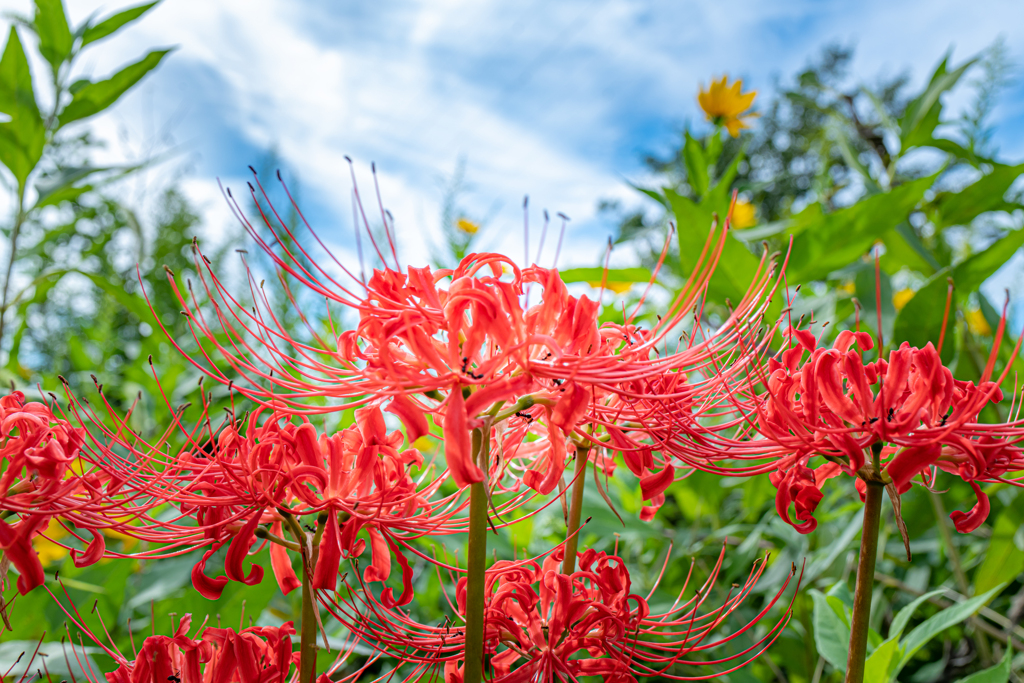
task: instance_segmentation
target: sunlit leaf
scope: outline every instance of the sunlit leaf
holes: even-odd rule
[[[0,124],[0,160],[12,173],[22,188],[41,157],[45,140],[45,128],[36,104],[31,75],[26,57],[16,29],[12,26],[0,65],[0,112],[8,115],[11,119]]]
[[[95,25],[85,29],[82,36],[82,47],[107,37],[129,23],[138,19],[152,8],[159,2],[151,2],[129,8],[115,14]]]
[[[94,115],[110,106],[128,90],[159,64],[160,62],[171,50],[157,50],[150,53],[139,61],[126,67],[107,80],[91,83],[85,86],[74,95],[72,100],[59,116],[61,125]]]
[[[34,20],[34,26],[39,38],[39,51],[55,70],[60,66],[69,55],[71,51],[73,40],[64,9],[62,0],[35,0],[36,12]]]

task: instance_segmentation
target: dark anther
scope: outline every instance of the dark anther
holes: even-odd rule
[[[890,407],[888,411],[887,420],[889,422],[893,421],[894,415],[894,408]]]

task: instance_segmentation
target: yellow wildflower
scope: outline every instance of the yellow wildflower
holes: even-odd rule
[[[893,303],[894,307],[897,312],[901,311],[913,297],[915,292],[907,287],[896,292],[893,296]]]
[[[605,283],[605,289],[620,294],[629,291],[633,284],[632,282],[614,281],[609,281]],[[593,289],[601,289],[601,281],[588,281],[588,283]]]
[[[856,287],[854,281],[848,280],[839,286],[838,289],[851,295],[854,295],[856,291]]]
[[[990,336],[992,331],[983,313],[980,309],[975,308],[967,311],[965,316],[968,327],[971,333],[980,336]]]
[[[457,229],[467,234],[473,235],[477,233],[480,227],[478,223],[473,222],[463,216],[457,220],[456,225]]]
[[[732,229],[743,229],[755,226],[757,222],[754,206],[749,202],[742,200],[737,200],[732,212],[731,225]]]
[[[432,445],[431,439],[426,436],[422,436],[416,440],[412,444],[412,448],[422,451],[426,451],[431,449]]]
[[[698,101],[708,120],[725,127],[732,137],[737,137],[741,129],[749,128],[745,120],[757,116],[757,113],[744,114],[751,106],[756,96],[756,91],[741,94],[742,80],[736,80],[731,86],[727,84],[727,77],[723,76],[720,81],[713,81],[707,90],[701,89],[698,95]]]

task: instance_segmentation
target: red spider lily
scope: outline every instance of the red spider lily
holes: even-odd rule
[[[509,258],[496,254],[472,254],[453,270],[403,269],[373,242],[384,267],[367,278],[357,278],[327,251],[329,259],[355,283],[344,286],[302,248],[286,225],[271,219],[277,216],[264,191],[269,210],[260,214],[273,238],[268,240],[238,211],[238,216],[258,245],[274,260],[283,283],[294,282],[360,315],[356,330],[337,332],[330,307],[326,310],[327,337],[307,323],[310,341],[294,340],[276,319],[250,273],[251,310],[234,298],[196,249],[196,264],[207,313],[190,283],[187,295],[168,273],[197,342],[210,345],[231,368],[231,377],[216,366],[213,355],[204,349],[195,366],[210,377],[276,409],[308,413],[333,411],[359,403],[391,399],[386,409],[400,418],[413,441],[430,429],[424,413],[432,413],[445,432],[447,465],[459,486],[481,481],[485,474],[470,460],[468,432],[499,406],[520,403],[551,406],[550,421],[563,435],[599,404],[611,386],[672,371],[714,371],[709,357],[734,347],[741,337],[751,333],[774,292],[772,268],[763,261],[746,297],[716,333],[703,341],[691,337],[686,348],[659,358],[659,346],[695,307],[723,249],[727,228],[712,235],[687,283],[651,331],[644,331],[633,322],[640,305],[620,324],[598,322],[599,304],[586,296],[572,297],[556,271],[534,266],[521,269]],[[561,473],[562,461],[553,450],[526,483],[545,493]],[[339,398],[350,403],[309,406],[304,398]],[[601,420],[613,419],[614,410]]]
[[[724,548],[707,580],[688,601],[683,599],[690,577],[671,606],[663,613],[652,613],[649,604],[658,584],[645,597],[631,592],[631,578],[621,558],[591,549],[579,554],[579,570],[569,575],[561,573],[562,551],[561,546],[541,560],[498,561],[486,573],[485,646],[495,682],[573,680],[580,675],[602,675],[606,680],[633,681],[635,676],[658,675],[677,680],[705,680],[739,668],[771,645],[789,620],[791,605],[768,633],[753,639],[741,651],[715,659],[690,659],[742,637],[776,605],[796,571],[750,622],[717,639],[713,635],[749,595],[768,563],[760,560],[744,584],[731,590],[722,605],[704,612],[724,559]],[[366,587],[350,586],[350,598],[322,596],[323,604],[357,636],[413,669],[407,681],[443,666],[446,683],[462,682],[463,627],[457,622],[465,615],[466,577],[458,580],[454,604],[449,602],[457,618],[434,626],[416,623],[405,613],[386,607]],[[728,666],[728,671],[692,676],[670,673],[675,666]]]
[[[939,352],[930,344],[916,349],[905,343],[889,352],[888,358],[864,363],[864,353],[874,348],[873,338],[865,332],[842,331],[830,349],[820,348],[810,331],[790,330],[788,347],[764,366],[755,362],[747,365],[754,372],[742,383],[719,385],[727,390],[719,402],[718,424],[702,425],[682,410],[650,392],[637,418],[647,426],[640,435],[652,435],[665,456],[679,458],[688,466],[724,475],[747,476],[767,473],[778,490],[776,501],[780,516],[804,534],[817,527],[813,514],[822,497],[821,488],[826,480],[843,472],[857,477],[862,497],[865,477],[875,476],[875,463],[867,461],[871,448],[877,448],[877,468],[893,495],[907,491],[918,473],[931,483],[938,468],[956,474],[972,486],[979,501],[969,513],[954,511],[951,516],[959,532],[971,532],[988,517],[988,500],[977,482],[1000,481],[1021,486],[1021,482],[1003,477],[1007,472],[1024,469],[1024,422],[981,424],[978,416],[987,405],[1003,400],[999,385],[1006,375],[989,382],[1005,324],[1005,314],[988,364],[979,383],[956,380],[940,360]],[[808,464],[815,455],[827,461],[813,469]],[[796,519],[790,519],[790,505],[795,505]]]

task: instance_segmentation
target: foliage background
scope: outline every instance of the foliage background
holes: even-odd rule
[[[897,76],[864,87],[850,72],[852,52],[845,47],[829,47],[757,101],[762,117],[751,132],[733,140],[702,123],[687,126],[671,153],[648,155],[649,172],[634,201],[602,201],[603,216],[616,226],[623,267],[612,271],[612,283],[628,300],[656,256],[671,220],[679,225],[678,241],[659,281],[666,297],[687,273],[687,255],[705,239],[714,212],[723,215],[732,190],[755,209],[758,224],[731,236],[726,259],[710,293],[709,323],[743,290],[762,245],[783,250],[793,239],[789,284],[802,286],[794,301],[794,315],[814,311],[817,324],[836,330],[854,325],[856,299],[863,305],[862,325],[875,326],[872,249],[881,253],[884,338],[921,344],[939,338],[948,277],[957,283],[944,357],[961,379],[977,379],[997,324],[1003,296],[983,286],[1024,244],[1020,159],[1005,159],[993,137],[992,110],[1016,69],[999,42],[972,60],[943,59],[921,89]],[[134,427],[144,432],[161,431],[168,415],[146,357],[176,403],[188,400],[198,377],[157,330],[140,292],[141,280],[161,321],[187,350],[190,343],[163,275],[163,265],[188,278],[193,236],[202,229],[200,212],[186,197],[179,165],[159,165],[169,148],[159,143],[142,158],[110,164],[87,122],[163,60],[162,50],[138,56],[110,79],[78,80],[79,49],[114,35],[94,36],[108,15],[118,30],[138,17],[115,12],[69,27],[59,2],[39,0],[31,15],[10,20],[30,57],[22,60],[9,38],[0,67],[0,106],[10,120],[0,124],[0,155],[12,200],[4,227],[11,263],[3,318],[4,382],[56,391],[63,375],[77,392],[96,397],[95,381],[122,410],[139,398]],[[638,570],[634,578],[645,593],[667,553],[671,559],[657,599],[671,600],[693,561],[699,578],[726,544],[725,585],[743,577],[756,557],[770,552],[773,564],[760,589],[769,595],[794,561],[808,563],[793,622],[770,653],[728,681],[841,681],[843,631],[852,583],[860,507],[850,481],[827,486],[816,533],[803,537],[778,520],[768,480],[726,481],[698,473],[674,484],[653,529],[624,513],[622,525],[596,492],[588,491],[585,544],[602,550],[614,547]],[[1024,496],[1008,486],[995,491],[989,524],[970,536],[953,533],[943,506],[968,507],[970,489],[949,479],[950,492],[941,499],[915,488],[902,501],[915,559],[907,563],[890,511],[878,571],[883,586],[873,610],[879,653],[900,609],[928,592],[905,631],[922,641],[898,676],[900,681],[953,681],[1000,662],[1009,636],[1024,648],[1024,524]],[[115,640],[128,652],[127,633],[169,627],[172,613],[207,614],[225,624],[297,620],[298,600],[281,596],[272,580],[244,592],[233,583],[217,603],[206,602],[188,586],[192,558],[146,563],[118,562],[77,570],[56,547],[42,547],[78,605],[96,603]],[[432,259],[446,262],[501,231],[493,213],[467,200],[472,177],[461,167],[438,185],[443,209]],[[0,643],[0,659],[13,661],[29,641],[63,632],[64,614],[39,590],[15,603],[15,640]],[[500,556],[523,546],[540,553],[564,528],[557,505],[496,543]],[[417,608],[422,619],[441,619],[437,580],[418,566]],[[618,510],[634,514],[641,506],[637,481],[614,478],[609,493]],[[238,233],[216,235],[215,263],[238,274],[233,248],[247,246]],[[944,608],[993,590],[982,612],[968,621]],[[151,169],[163,180],[140,196],[129,184]],[[595,279],[592,268],[565,271],[582,288]],[[283,296],[268,277],[274,300],[294,326]],[[946,112],[950,97],[970,101],[958,116]],[[279,164],[272,157],[252,160],[266,175]],[[1005,272],[997,279],[1017,296],[1018,280]],[[1024,659],[1018,655],[1008,676],[1019,677]],[[61,675],[58,657],[50,657],[51,672]]]

